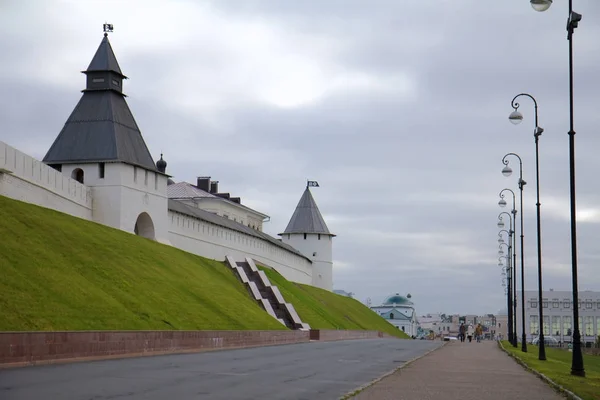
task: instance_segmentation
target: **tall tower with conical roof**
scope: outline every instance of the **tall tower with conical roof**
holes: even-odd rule
[[[93,220],[97,222],[168,244],[168,212],[166,162],[161,158],[158,167],[154,162],[126,100],[122,86],[126,76],[122,73],[105,30],[104,36],[88,68],[83,72],[86,76],[86,85],[82,96],[44,158],[43,162],[91,188],[93,199]]]
[[[284,232],[279,234],[282,238],[282,241],[290,245],[298,250],[312,261],[313,268],[312,285],[318,287],[331,291],[333,287],[333,277],[332,240],[335,235],[330,232],[307,185],[305,190]]]

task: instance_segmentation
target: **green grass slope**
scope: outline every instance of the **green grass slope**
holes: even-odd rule
[[[290,282],[285,279],[276,270],[260,267],[266,274],[271,282],[279,288],[286,302],[292,303],[302,321],[308,323],[312,329],[372,330],[378,330],[402,338],[409,338],[406,334],[395,327],[357,300],[308,285]]]
[[[563,349],[559,349],[546,347],[546,361],[542,361],[538,360],[539,350],[538,346],[528,345],[528,353],[523,353],[520,348],[515,348],[507,341],[503,341],[502,344],[505,349],[520,359],[531,368],[543,374],[559,385],[574,393],[584,400],[600,400],[600,356],[597,356],[584,354],[584,366],[586,374],[584,378],[571,375],[572,353]]]
[[[195,330],[287,329],[263,311],[248,294],[245,288],[223,264],[205,259],[134,235],[50,210],[0,196],[0,331],[17,330]]]

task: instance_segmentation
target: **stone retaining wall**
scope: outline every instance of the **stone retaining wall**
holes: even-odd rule
[[[381,332],[377,331],[355,330],[310,330],[310,340],[328,341],[343,340],[366,339],[382,338],[385,335]]]
[[[0,332],[0,368],[89,360],[131,357],[166,354],[197,352],[215,350],[289,344],[309,342],[310,340],[325,341],[386,338],[393,337],[378,331],[316,330],[283,330],[279,331],[75,331],[53,332]]]
[[[309,341],[309,331],[283,331],[85,331],[63,332],[0,332],[0,366],[16,366],[55,363],[61,361],[100,359],[161,354],[193,352],[221,349],[300,343]]]

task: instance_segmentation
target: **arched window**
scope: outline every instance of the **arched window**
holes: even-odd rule
[[[71,178],[77,181],[82,184],[84,183],[84,172],[81,168],[77,168],[72,171]]]
[[[392,313],[390,313],[390,319],[394,319],[394,314]]]

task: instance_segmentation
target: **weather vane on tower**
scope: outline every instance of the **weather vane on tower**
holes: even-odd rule
[[[113,32],[113,26],[112,24],[104,23],[103,26],[104,36],[108,36],[108,32]]]

